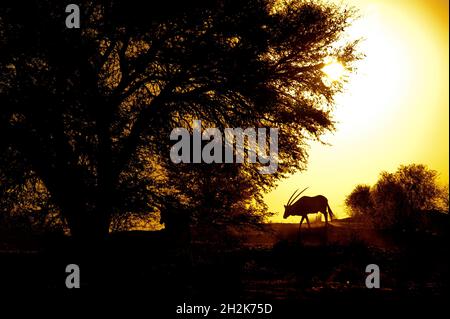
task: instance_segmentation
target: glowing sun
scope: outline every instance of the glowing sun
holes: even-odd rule
[[[340,79],[343,75],[345,70],[344,66],[340,63],[335,61],[325,65],[322,69],[322,70],[331,81],[336,81]]]

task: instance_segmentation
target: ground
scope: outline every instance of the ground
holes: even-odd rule
[[[31,237],[19,243],[2,242],[0,254],[0,275],[1,289],[48,289],[65,290],[65,266],[70,263],[80,264],[82,289],[113,292],[117,295],[144,290],[150,301],[169,300],[175,304],[179,301],[190,300],[200,303],[215,302],[268,302],[288,305],[337,303],[341,304],[362,303],[370,304],[408,302],[416,300],[438,302],[448,297],[449,261],[447,234],[434,234],[426,232],[398,233],[382,233],[348,219],[334,221],[326,227],[321,223],[313,223],[311,229],[305,227],[298,233],[298,224],[266,224],[259,230],[241,229],[235,230],[220,240],[221,233],[217,232],[212,240],[202,240],[194,230],[192,243],[174,244],[163,231],[155,232],[135,232],[115,234],[107,242],[95,247],[75,247],[68,238],[40,237]],[[381,274],[381,289],[368,289],[365,284],[365,269],[368,264],[378,264]]]

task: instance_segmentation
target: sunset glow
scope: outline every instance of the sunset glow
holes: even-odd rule
[[[264,197],[270,210],[277,213],[272,221],[284,221],[281,217],[283,206],[293,191],[298,188],[310,187],[305,195],[326,194],[335,213],[340,217],[346,217],[344,202],[345,198],[357,184],[374,184],[381,171],[394,172],[400,164],[422,163],[437,171],[442,184],[448,184],[449,146],[449,82],[448,1],[437,0],[425,1],[356,0],[348,3],[359,9],[361,18],[355,22],[348,32],[348,37],[364,39],[359,46],[366,57],[358,63],[358,71],[349,77],[344,92],[337,97],[334,118],[336,122],[336,132],[328,134],[323,138],[328,145],[311,142],[308,168],[279,183],[278,187]],[[340,78],[343,66],[334,63],[326,66],[323,70],[332,81]],[[287,222],[298,222],[293,217]]]

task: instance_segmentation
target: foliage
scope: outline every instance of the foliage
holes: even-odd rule
[[[346,205],[355,216],[362,216],[367,217],[379,228],[411,228],[416,226],[417,222],[421,220],[420,215],[425,214],[430,211],[448,211],[448,192],[437,183],[437,172],[428,168],[424,165],[420,164],[401,165],[395,173],[382,172],[376,184],[372,187],[365,185],[358,185],[346,199]]]
[[[31,175],[25,178],[23,182],[19,184],[9,185],[2,184],[0,190],[1,205],[0,206],[0,229],[4,232],[22,232],[26,231],[35,233],[50,232],[65,232],[66,226],[59,216],[58,208],[53,203],[49,193],[41,181],[34,176],[30,171]]]
[[[437,202],[437,209],[443,212],[449,213],[449,186],[448,184],[440,188],[439,198]]]
[[[98,1],[78,1],[82,14],[80,29],[67,29],[64,24],[66,3],[54,0],[27,2],[14,0],[5,2],[0,10],[0,104],[0,151],[9,159],[0,165],[1,186],[24,184],[23,177],[33,173],[36,183],[44,185],[54,205],[74,236],[84,237],[107,235],[112,219],[121,214],[155,214],[168,195],[175,194],[199,211],[211,204],[210,214],[223,217],[225,223],[231,215],[249,220],[261,213],[262,206],[245,210],[246,216],[240,213],[243,207],[254,207],[250,203],[260,203],[261,194],[286,174],[305,167],[307,158],[305,146],[309,139],[319,139],[322,134],[334,128],[331,115],[334,94],[342,89],[342,82],[325,83],[322,69],[328,60],[338,60],[348,71],[359,57],[355,52],[356,42],[349,42],[342,37],[354,14],[353,10],[329,4],[297,2],[275,8],[277,2],[268,0],[220,1],[166,1],[157,6],[134,0]],[[280,129],[278,173],[270,175],[260,175],[256,165],[240,165],[227,172],[228,167],[209,167],[211,181],[195,167],[175,170],[169,159],[170,133],[173,128],[190,126],[192,119],[201,119],[206,127],[276,127]],[[199,196],[210,181],[216,192]],[[231,184],[240,194],[226,192]],[[222,194],[223,204],[217,194]],[[179,184],[190,179],[191,183]]]
[[[345,204],[349,209],[351,216],[356,217],[360,217],[364,215],[367,211],[373,207],[373,205],[370,190],[370,186],[361,184],[356,186],[354,190],[348,195],[345,201]]]

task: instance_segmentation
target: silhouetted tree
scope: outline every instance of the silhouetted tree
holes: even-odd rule
[[[395,174],[398,181],[402,187],[406,195],[409,206],[415,211],[431,210],[437,208],[440,195],[442,191],[437,182],[437,172],[428,168],[424,165],[420,164],[411,164],[409,165],[402,165]]]
[[[359,215],[369,217],[375,225],[380,228],[411,228],[416,226],[421,219],[420,215],[430,211],[440,211],[445,210],[445,191],[439,185],[437,181],[437,172],[428,168],[424,165],[420,164],[411,164],[409,165],[401,165],[395,173],[382,172],[376,184],[372,187],[365,185],[358,185],[346,199],[346,204],[349,209]]]
[[[242,176],[256,185],[255,194],[271,186],[286,173],[304,167],[307,156],[304,143],[310,138],[318,139],[324,132],[334,129],[331,114],[334,94],[341,89],[341,82],[325,83],[322,69],[328,59],[336,59],[349,70],[356,59],[354,42],[338,42],[355,12],[338,6],[296,2],[284,6],[268,0],[216,1],[163,1],[156,5],[131,0],[105,1],[78,1],[81,11],[81,29],[65,28],[65,3],[54,0],[28,2],[15,0],[3,2],[0,11],[0,151],[7,160],[2,160],[0,170],[1,185],[21,184],[24,176],[32,175],[39,179],[74,236],[92,238],[106,235],[114,214],[156,211],[161,197],[176,191],[177,185],[171,184],[167,171],[172,165],[169,161],[169,132],[176,127],[189,127],[193,118],[201,119],[205,125],[219,128],[232,127],[276,127],[280,128],[279,145],[279,171],[271,175],[259,175],[256,165],[241,165],[230,182]]]

